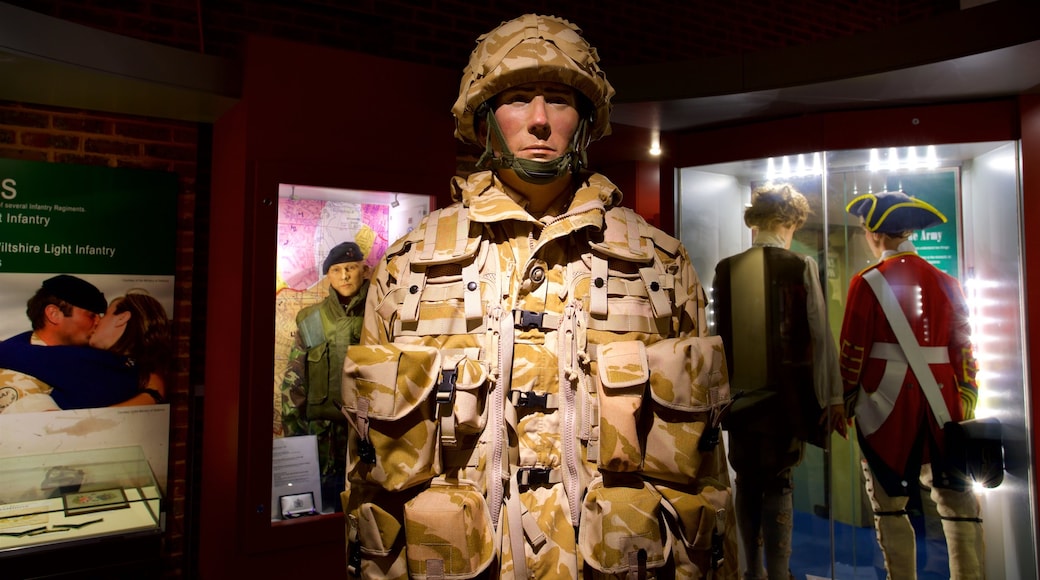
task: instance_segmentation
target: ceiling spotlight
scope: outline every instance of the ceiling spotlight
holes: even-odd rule
[[[400,204],[398,200],[398,195],[399,194],[395,193],[394,198],[390,205],[391,208],[395,208],[399,207]]]

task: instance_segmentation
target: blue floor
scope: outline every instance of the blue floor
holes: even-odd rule
[[[792,558],[790,562],[791,571],[798,580],[814,580],[818,578],[833,578],[837,580],[884,580],[886,576],[882,556],[872,527],[861,527],[835,522],[833,553],[830,541],[830,523],[826,518],[795,510]],[[946,547],[941,528],[936,520],[918,516],[910,518],[917,536],[918,580],[949,580],[949,572]],[[832,556],[834,562],[833,577],[831,564]]]

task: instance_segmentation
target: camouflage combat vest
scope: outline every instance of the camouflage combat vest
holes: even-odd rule
[[[590,175],[563,216],[539,224],[499,189],[488,172],[455,181],[461,203],[431,213],[417,229],[391,247],[372,281],[362,344],[348,349],[343,382],[344,412],[352,426],[347,458],[348,484],[342,498],[347,519],[348,571],[364,578],[593,578],[621,574],[686,578],[736,577],[735,545],[723,448],[716,442],[721,411],[730,399],[721,340],[704,336],[703,292],[681,245],[627,209],[612,206],[617,191],[605,177]]]

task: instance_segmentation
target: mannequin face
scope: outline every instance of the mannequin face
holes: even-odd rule
[[[495,97],[495,116],[508,148],[517,158],[541,161],[551,161],[560,157],[565,153],[578,126],[577,96],[574,90],[564,85],[548,82],[537,82],[522,85],[506,90]]]
[[[365,275],[367,267],[362,262],[346,262],[332,265],[327,274],[330,284],[335,291],[341,296],[347,298],[351,297],[358,292]]]

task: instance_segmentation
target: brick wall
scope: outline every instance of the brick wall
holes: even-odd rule
[[[118,167],[142,168],[176,173],[179,179],[175,304],[173,314],[176,366],[175,384],[167,388],[171,409],[170,461],[168,475],[166,533],[164,539],[164,558],[171,575],[179,577],[186,541],[185,517],[189,452],[189,375],[194,250],[195,244],[195,211],[196,157],[198,130],[195,124],[32,105],[0,101],[0,157],[23,160]]]

